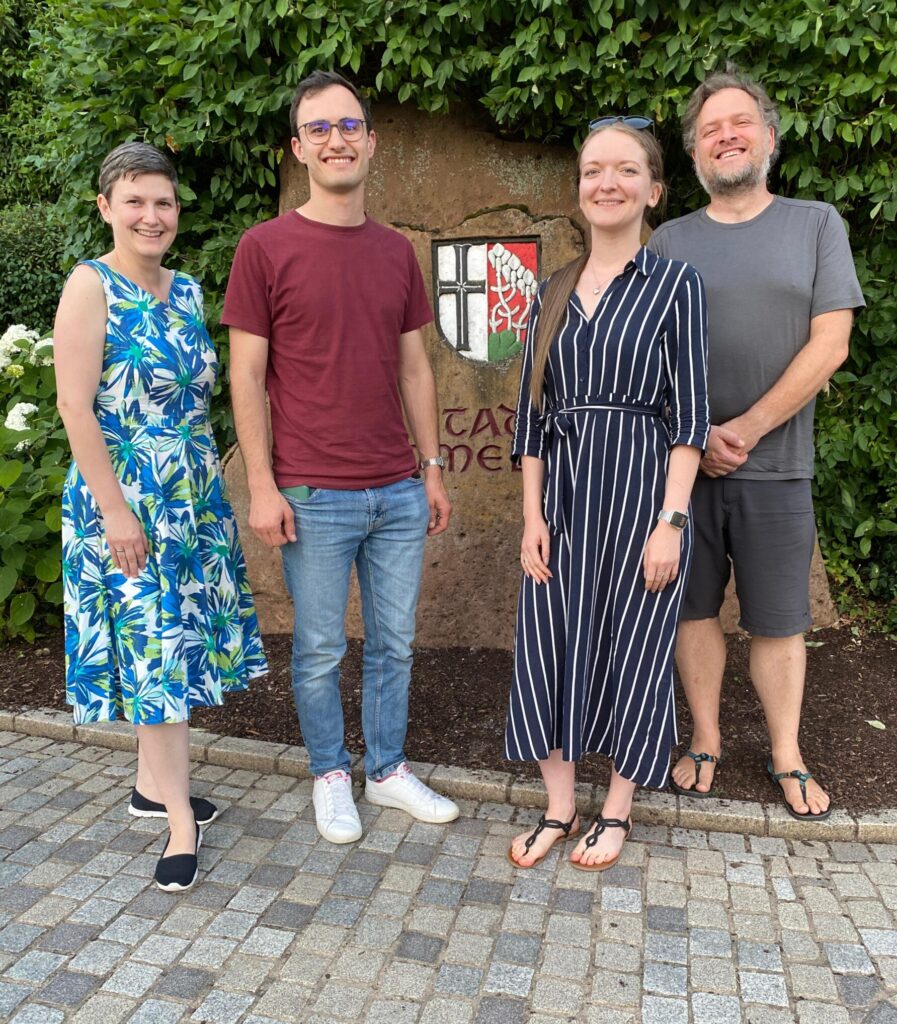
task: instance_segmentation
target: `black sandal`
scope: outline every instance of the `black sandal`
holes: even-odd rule
[[[631,817],[626,821],[619,819],[606,818],[599,816],[593,824],[594,831],[585,838],[585,848],[591,848],[596,845],[599,837],[609,828],[622,828],[625,832],[624,843],[631,833],[632,827]],[[584,864],[580,862],[570,861],[571,867],[584,871],[605,871],[614,865],[622,852],[622,847],[620,853],[611,859],[597,864]]]
[[[766,764],[766,771],[771,783],[777,791],[789,814],[797,820],[808,820],[819,821],[827,819],[832,813],[832,806],[820,813],[814,813],[810,811],[802,813],[796,811],[786,797],[781,781],[787,778],[793,778],[798,780],[803,801],[807,804],[806,782],[814,777],[812,773],[795,770],[775,773],[773,769],[771,756]]]
[[[691,758],[695,763],[695,781],[691,788],[680,787],[671,777],[670,782],[670,787],[677,795],[701,799],[714,797],[716,793],[716,784],[719,764],[721,760],[721,755],[715,756],[705,752],[697,753],[689,749],[683,755]],[[696,787],[700,780],[700,772],[703,763],[713,764],[717,766],[711,788],[708,792],[697,791]]]
[[[566,823],[557,820],[547,819],[542,814],[535,829],[525,841],[525,855],[531,848],[542,831],[546,829],[555,829],[563,832],[563,840],[571,838],[579,834],[579,828],[572,830],[578,816],[575,811],[573,819]],[[562,840],[559,835],[552,843],[542,856],[529,865],[524,865],[515,860],[512,853],[512,846],[508,849],[507,854],[508,860],[517,868],[526,870],[534,867],[543,860],[549,854],[555,843]]]

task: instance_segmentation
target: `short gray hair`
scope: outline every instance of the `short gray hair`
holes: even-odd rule
[[[696,125],[702,107],[711,96],[725,89],[737,89],[745,92],[755,100],[758,106],[765,126],[773,129],[774,139],[771,163],[775,162],[779,154],[780,144],[780,119],[777,106],[762,86],[750,78],[742,74],[734,64],[727,63],[724,71],[713,73],[693,91],[681,121],[682,138],[684,147],[689,156],[694,152],[696,141]]]
[[[141,142],[133,141],[121,144],[111,151],[103,161],[99,173],[99,193],[108,198],[115,182],[124,177],[133,178],[141,174],[159,174],[171,180],[176,195],[178,187],[178,178],[173,164],[163,152],[148,144]]]

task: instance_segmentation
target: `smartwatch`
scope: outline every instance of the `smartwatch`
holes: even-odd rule
[[[681,530],[688,526],[689,518],[687,514],[678,511],[662,510],[657,515],[658,521],[664,521],[668,523],[676,529]]]

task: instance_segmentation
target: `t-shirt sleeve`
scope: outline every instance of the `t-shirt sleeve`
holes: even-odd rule
[[[817,245],[817,261],[810,315],[814,317],[838,309],[858,310],[866,306],[858,279],[844,222],[834,207],[829,207],[820,228]]]
[[[234,327],[268,339],[271,333],[271,310],[270,301],[271,279],[271,265],[258,241],[248,232],[241,238],[235,254],[228,281],[221,319],[223,325]]]
[[[407,247],[410,290],[401,332],[404,334],[417,329],[433,321],[434,317],[430,303],[428,299],[421,271],[412,246],[408,242]]]
[[[661,226],[657,230],[653,231],[646,243],[647,247],[658,255],[665,258],[671,258],[666,242],[668,233]]]

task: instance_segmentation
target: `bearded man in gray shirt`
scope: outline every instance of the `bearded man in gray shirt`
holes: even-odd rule
[[[672,769],[673,789],[683,796],[709,797],[722,746],[718,711],[727,650],[718,615],[733,566],[743,628],[751,634],[750,674],[766,715],[771,749],[767,769],[792,817],[819,820],[831,814],[828,796],[806,768],[798,742],[806,663],[803,632],[811,625],[808,582],[815,532],[810,486],[813,473],[813,421],[815,396],[846,357],[854,312],[864,305],[843,221],[831,205],[783,198],[768,191],[767,176],[779,149],[779,118],[775,105],[759,84],[729,71],[710,76],[692,95],[682,125],[684,143],[710,201],[705,208],[660,226],[649,243],[660,255],[687,261],[700,272],[706,285],[709,325],[709,395],[713,427],[692,496],[695,536],[693,562],[678,635],[676,660],[695,723],[689,750]]]

